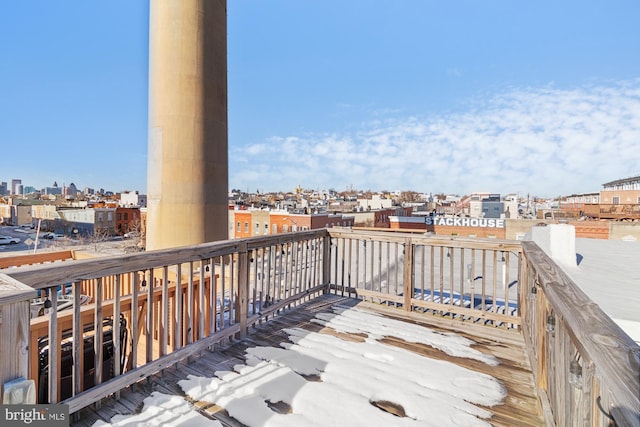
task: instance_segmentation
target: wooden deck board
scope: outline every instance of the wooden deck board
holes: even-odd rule
[[[359,308],[376,312],[401,320],[429,327],[442,332],[452,332],[466,337],[476,342],[475,348],[485,353],[490,353],[500,360],[500,365],[493,367],[472,359],[453,357],[427,345],[411,343],[392,337],[382,338],[381,342],[406,349],[421,355],[448,361],[493,376],[504,384],[508,394],[503,404],[488,408],[494,415],[490,421],[494,426],[509,426],[513,425],[534,426],[544,425],[535,391],[532,373],[528,362],[522,337],[518,332],[476,325],[470,322],[464,323],[449,319],[439,319],[417,313],[408,313],[338,296],[327,295],[309,302],[271,320],[250,328],[250,334],[241,341],[232,341],[222,348],[215,347],[213,351],[204,351],[200,356],[189,361],[184,361],[121,392],[119,404],[109,404],[113,398],[105,400],[99,409],[86,408],[79,413],[80,419],[72,422],[74,426],[89,426],[99,419],[107,421],[115,414],[132,414],[142,409],[142,400],[154,391],[186,397],[177,382],[191,374],[210,377],[217,371],[233,369],[234,365],[244,363],[245,348],[257,346],[279,346],[283,342],[288,342],[288,334],[282,329],[295,327],[317,332],[330,334],[345,339],[361,341],[365,336],[354,334],[344,334],[311,322],[312,318],[319,312],[330,312],[333,306],[348,308],[357,304]],[[231,417],[225,410],[216,405],[203,402],[191,402],[203,415],[219,421],[226,426],[243,426]],[[273,411],[286,412],[286,407],[277,407]]]

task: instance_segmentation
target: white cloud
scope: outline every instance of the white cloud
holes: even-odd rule
[[[445,115],[412,116],[399,119],[375,120],[356,131],[273,137],[266,143],[235,149],[231,156],[231,185],[251,188],[257,186],[266,190],[286,190],[299,183],[306,187],[343,189],[351,184],[360,189],[414,190],[465,194],[473,191],[512,192],[529,192],[534,195],[545,196],[600,191],[602,183],[640,173],[640,79],[565,89],[551,87],[535,88],[517,88],[470,102],[466,111]],[[261,174],[248,174],[246,169],[261,170]],[[235,158],[245,159],[241,165]]]

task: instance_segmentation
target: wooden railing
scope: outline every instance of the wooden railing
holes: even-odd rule
[[[519,278],[519,263],[521,248],[519,242],[490,239],[469,239],[399,233],[340,230],[331,229],[330,233],[332,238],[330,261],[331,270],[330,280],[333,292],[355,296],[370,301],[387,304],[409,311],[418,311],[439,316],[444,316],[509,328],[516,328],[521,324],[518,312]]]
[[[541,401],[545,406],[546,417],[550,425],[566,426],[640,426],[640,347],[626,334],[591,300],[576,285],[534,242],[523,242],[523,295],[520,303],[524,335]],[[612,286],[603,282],[602,286]]]
[[[638,425],[638,347],[593,302],[589,300],[535,244],[491,239],[470,239],[332,228],[230,241],[135,254],[9,269],[12,282],[29,285],[51,301],[49,315],[31,320],[28,354],[29,377],[39,382],[44,402],[66,402],[71,414],[177,362],[226,340],[244,336],[252,325],[281,314],[285,309],[329,291],[404,310],[507,329],[524,334],[547,420],[550,425],[605,425],[613,419],[619,425]],[[70,290],[75,301],[73,310],[57,312],[59,289]],[[82,295],[91,296],[91,304],[80,305]],[[18,345],[17,358],[26,356]],[[63,357],[80,363],[65,363]]]
[[[583,214],[592,218],[615,219],[629,218],[630,219],[640,219],[640,204],[584,204]]]
[[[29,346],[29,376],[38,386],[39,401],[45,403],[65,402],[72,413],[187,357],[226,339],[243,336],[251,325],[277,315],[284,309],[318,295],[325,290],[323,252],[328,236],[326,230],[315,231],[236,241],[229,241],[135,254],[10,269],[11,278],[38,291],[41,300],[47,300],[47,315],[31,319]],[[73,310],[56,311],[63,295],[74,299]],[[90,297],[91,304],[81,304],[82,297]]]

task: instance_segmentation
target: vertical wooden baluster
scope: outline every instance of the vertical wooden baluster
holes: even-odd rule
[[[114,344],[113,365],[113,373],[114,377],[120,376],[122,367],[121,365],[122,359],[122,346],[125,344],[121,342],[121,326],[120,322],[121,304],[120,296],[121,294],[121,274],[117,274],[113,283],[113,296],[114,302],[112,319],[113,319],[112,339]],[[115,395],[117,400],[120,398],[120,393],[118,390]]]

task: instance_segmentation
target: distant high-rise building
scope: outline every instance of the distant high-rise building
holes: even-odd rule
[[[20,194],[18,191],[18,185],[19,187],[22,183],[21,179],[12,179],[11,182],[11,195],[15,195]]]
[[[7,194],[8,190],[7,187],[7,183],[5,182],[0,182],[0,196],[8,195]]]
[[[65,190],[65,196],[73,197],[77,197],[76,196],[78,192],[76,185],[74,183],[70,183],[70,184]]]
[[[43,189],[44,194],[47,195],[61,195],[62,193],[62,189],[59,187],[55,186],[53,187],[47,187]]]

